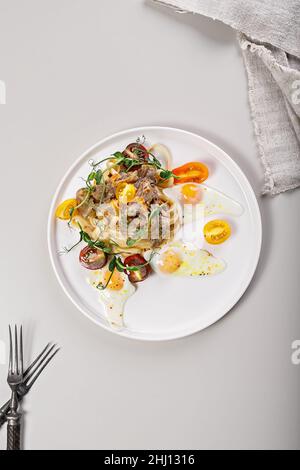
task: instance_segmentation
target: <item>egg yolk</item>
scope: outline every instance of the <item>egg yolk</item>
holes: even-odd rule
[[[166,274],[171,274],[177,271],[180,267],[182,263],[182,261],[179,255],[179,254],[172,250],[168,250],[162,254],[158,263],[160,271]]]
[[[192,183],[188,184],[186,184],[182,187],[181,191],[182,197],[182,202],[188,204],[196,204],[200,202],[201,198],[201,192],[200,187]]]
[[[209,244],[213,244],[215,245],[223,243],[231,236],[231,228],[228,222],[227,222],[223,220],[214,220],[207,223],[204,228],[204,235],[206,240]]]
[[[108,282],[108,285],[107,288],[114,291],[118,291],[122,289],[124,285],[124,280],[120,273],[121,272],[119,272],[115,270],[112,276],[110,271],[108,271],[105,273],[104,280],[105,286]],[[109,281],[110,276],[111,277],[110,281]]]

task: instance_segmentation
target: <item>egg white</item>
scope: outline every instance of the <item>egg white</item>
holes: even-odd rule
[[[204,215],[209,216],[219,214],[226,214],[238,217],[242,215],[245,210],[241,204],[225,194],[219,191],[204,184],[191,183],[199,188],[200,194],[201,195],[200,204],[204,205]],[[182,188],[188,183],[175,185],[174,187],[165,189],[164,191],[170,198],[180,202],[183,206],[182,195]]]
[[[99,301],[103,306],[105,310],[105,314],[108,321],[111,327],[116,329],[120,329],[125,326],[124,319],[124,315],[125,305],[127,301],[136,291],[136,287],[129,281],[128,276],[124,273],[119,273],[122,278],[124,282],[123,287],[119,290],[113,290],[108,287],[102,291],[98,289],[99,295]],[[91,274],[91,276],[88,280],[89,284],[91,284],[95,289],[99,282],[105,283],[104,279],[107,270],[102,270]]]
[[[210,253],[207,250],[201,249],[192,244],[179,241],[175,241],[165,245],[151,261],[151,266],[156,273],[162,276],[167,277],[173,276],[178,277],[190,277],[215,275],[225,270],[227,264],[222,260],[215,257]],[[174,251],[181,261],[180,267],[174,273],[163,273],[161,269],[162,256],[169,250]]]

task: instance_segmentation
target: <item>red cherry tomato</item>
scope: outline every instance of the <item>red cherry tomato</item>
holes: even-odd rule
[[[130,143],[126,148],[124,152],[124,154],[130,158],[137,158],[143,160],[147,160],[149,157],[149,155],[146,148],[142,145],[137,143]]]
[[[151,266],[147,265],[147,261],[142,256],[138,254],[133,254],[135,255],[128,256],[124,261],[124,265],[129,267],[133,267],[142,266],[137,270],[133,271],[129,270],[127,270],[127,274],[130,281],[130,282],[134,283],[144,281],[148,276],[150,272],[150,267]]]
[[[87,269],[92,270],[96,270],[100,269],[104,267],[107,261],[107,255],[102,251],[92,247],[86,246],[80,253],[79,259],[82,266]]]

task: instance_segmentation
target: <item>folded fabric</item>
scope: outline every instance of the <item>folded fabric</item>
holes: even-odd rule
[[[264,168],[265,184],[262,193],[274,195],[300,186],[300,0],[247,0],[179,0],[152,0],[170,6],[181,12],[189,12],[201,14],[222,21],[238,31],[238,40],[242,49],[249,82],[249,97],[255,133],[258,143],[259,154]]]

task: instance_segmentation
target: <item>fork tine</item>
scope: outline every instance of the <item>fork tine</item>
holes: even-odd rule
[[[9,337],[10,345],[9,362],[9,370],[8,372],[10,376],[12,373],[12,362],[13,358],[12,345],[12,334],[11,327],[9,324]]]
[[[44,349],[40,354],[32,363],[26,370],[24,374],[25,378],[41,358],[47,350],[50,347],[51,343],[48,343]]]
[[[20,372],[23,376],[24,369],[23,364],[23,329],[21,325],[20,330]]]
[[[28,391],[30,390],[40,375],[50,362],[59,351],[60,350],[59,348],[54,351],[54,352],[43,365],[42,364],[42,361],[41,364],[35,369],[41,368],[33,378],[30,384],[27,385],[28,389]],[[34,375],[35,371],[31,374],[31,378]],[[40,367],[40,366],[42,365],[42,367]]]
[[[15,340],[14,361],[14,372],[15,374],[19,374],[19,373],[18,366],[19,368],[18,359],[18,334],[17,327],[15,324]]]
[[[55,344],[51,346],[51,347],[43,357],[41,357],[41,359],[36,361],[37,365],[33,368],[32,366],[31,369],[31,373],[27,375],[25,381],[23,382],[27,385],[30,379],[34,376],[35,372],[39,369],[49,356],[56,346]]]

